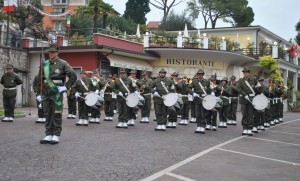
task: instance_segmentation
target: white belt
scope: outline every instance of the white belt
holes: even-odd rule
[[[3,88],[6,90],[15,90],[16,88],[17,87],[14,87],[10,88]]]
[[[229,97],[223,96],[220,97],[222,98],[229,99]]]
[[[90,93],[86,92],[88,93],[79,93],[82,95],[88,95]]]
[[[52,80],[54,84],[55,83],[63,83],[63,81],[61,80]],[[47,83],[49,81],[45,80],[44,79],[44,83]]]
[[[111,93],[105,93],[103,94],[112,95],[112,93]]]
[[[254,97],[256,95],[254,94],[249,94],[249,96]]]
[[[150,94],[152,93],[149,93],[145,94],[141,94],[144,96],[152,95]]]

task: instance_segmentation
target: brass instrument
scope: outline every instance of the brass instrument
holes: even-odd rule
[[[142,85],[140,88],[139,93],[142,94],[144,93],[144,88],[145,90],[146,85]]]

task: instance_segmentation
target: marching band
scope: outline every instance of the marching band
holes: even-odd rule
[[[237,119],[236,114],[239,102],[241,106],[242,118],[241,123],[243,127],[242,135],[246,135],[251,136],[259,131],[279,123],[283,121],[283,100],[286,99],[286,88],[280,81],[269,78],[268,82],[262,76],[258,77],[250,76],[250,71],[247,67],[243,69],[244,78],[237,80],[233,74],[229,80],[226,76],[219,80],[214,74],[208,79],[204,79],[205,72],[200,68],[195,76],[190,79],[185,76],[181,78],[177,72],[172,73],[170,78],[166,76],[166,69],[161,69],[158,76],[154,78],[148,78],[148,72],[142,71],[140,80],[136,78],[137,70],[131,70],[128,77],[125,69],[120,69],[120,78],[113,79],[113,75],[108,75],[106,80],[100,78],[98,73],[94,72],[90,78],[85,70],[80,73],[81,77],[67,92],[68,102],[68,119],[75,119],[76,115],[76,106],[74,102],[77,98],[79,118],[76,126],[88,126],[88,123],[95,123],[100,124],[101,109],[104,109],[105,117],[102,121],[113,121],[114,111],[117,106],[118,116],[118,122],[115,128],[128,128],[128,126],[134,126],[137,118],[138,110],[141,109],[141,118],[140,123],[149,123],[150,112],[153,98],[155,116],[157,124],[155,131],[164,131],[168,128],[176,128],[177,124],[177,119],[180,118],[178,125],[187,125],[191,123],[197,123],[195,133],[205,134],[205,131],[217,131],[217,128],[227,128],[228,125],[237,125]],[[88,99],[97,99],[96,103],[91,106],[87,104]],[[91,113],[91,117],[88,121],[88,113],[89,109]],[[91,93],[98,96],[86,96]],[[219,117],[219,125],[217,122],[217,114]],[[38,87],[34,89],[38,92]]]

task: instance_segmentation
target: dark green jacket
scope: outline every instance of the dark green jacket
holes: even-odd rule
[[[245,96],[247,96],[247,94],[252,102],[251,97],[252,99],[255,95],[255,87],[257,83],[257,80],[253,78],[247,78],[249,79],[243,78],[242,78],[238,80],[235,87],[238,91],[240,93],[240,97],[239,102],[241,104],[245,104],[249,102],[245,99]],[[246,81],[248,81],[248,82],[252,88],[252,90],[247,86]],[[254,93],[252,91],[253,89]]]
[[[143,94],[140,95],[146,94],[150,94],[146,96],[151,97],[151,93],[152,91],[151,86],[153,82],[152,79],[148,78],[146,79],[140,79],[138,82],[138,84],[141,88],[141,86],[145,85],[145,87],[143,91],[144,91]]]
[[[113,81],[107,81],[103,88],[104,88],[106,84],[107,84],[107,85],[104,91],[104,100],[107,101],[111,101],[116,100],[112,98],[113,88],[113,83],[114,85]]]
[[[22,80],[21,80],[20,76],[13,72],[8,73],[8,72],[4,74],[3,75],[1,78],[1,83],[4,87],[3,92],[3,96],[11,97],[15,97],[17,93],[17,90],[15,89],[8,90],[5,88],[14,88],[18,85],[22,84]]]
[[[82,80],[84,83],[87,88],[87,90],[84,86],[81,81],[81,80],[77,80],[73,86],[72,85],[72,89],[73,89],[77,92],[81,94],[91,92],[91,91],[95,91],[96,89],[94,85],[93,86],[92,82],[90,78],[84,78],[86,79],[82,79]],[[81,96],[83,96],[82,94]]]
[[[152,83],[151,88],[153,93],[156,92],[161,96],[164,95],[168,94],[169,91],[170,92],[174,92],[175,88],[173,90],[171,89],[172,85],[172,82],[170,78],[166,77],[162,78],[159,77],[155,79]],[[159,97],[153,97],[154,102],[159,104],[163,104],[163,99]],[[163,85],[165,86],[168,91],[168,92],[165,89],[163,86]]]
[[[210,83],[209,81],[205,79],[201,79],[200,81],[198,79],[193,79],[191,84],[188,85],[188,89],[190,94],[196,93],[200,95],[199,96],[203,98],[206,91],[206,94],[211,94],[212,90],[210,88]],[[195,97],[194,99],[195,103],[201,104],[203,99]],[[202,90],[200,84],[199,86],[199,81],[202,85],[205,91],[205,92]]]
[[[62,81],[62,83],[55,83],[55,85],[60,86],[61,86],[65,85],[67,88],[68,89],[74,84],[77,79],[76,73],[75,73],[73,69],[69,64],[69,63],[59,58],[58,57],[55,61],[55,63],[50,63],[50,78],[55,81]],[[45,78],[43,76],[42,84],[43,82],[43,95],[47,96],[51,96],[55,95],[55,92],[50,89],[47,82],[44,81]],[[68,82],[65,83],[66,77],[68,77]],[[38,79],[40,83],[40,76],[38,76]],[[44,72],[44,69],[42,69],[42,72]],[[37,75],[40,75],[40,71],[39,74]]]
[[[120,78],[116,79],[112,87],[113,87],[113,91],[117,94],[120,92],[122,92],[124,97],[126,97],[130,92],[131,93],[132,93],[136,91],[138,91],[138,86],[134,87],[132,87],[132,80],[127,77],[125,77],[125,78],[121,80],[125,83],[123,84],[128,88],[126,89],[127,88],[125,88],[120,80]],[[128,92],[127,89],[129,90],[129,92],[128,94]]]
[[[189,91],[188,86],[189,84],[184,80],[179,81],[176,85],[176,87],[177,93],[178,93],[182,95],[182,101],[185,103],[189,103],[188,98],[187,96],[189,95]]]

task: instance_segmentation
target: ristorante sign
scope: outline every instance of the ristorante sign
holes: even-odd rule
[[[185,67],[196,68],[200,68],[223,69],[224,65],[225,64],[221,61],[209,60],[199,59],[179,58],[162,58],[158,61],[150,61],[151,65],[154,67]]]

